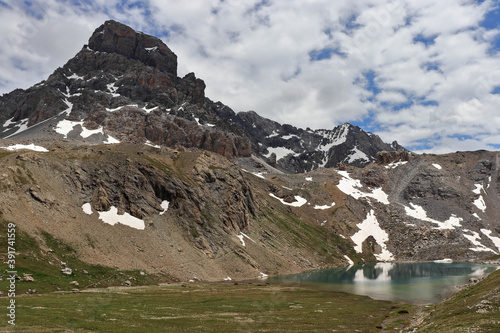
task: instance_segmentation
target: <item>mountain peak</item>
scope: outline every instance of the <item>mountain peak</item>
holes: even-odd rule
[[[108,20],[95,31],[89,40],[89,48],[95,51],[119,54],[131,59],[138,60],[149,66],[154,67],[163,72],[170,74],[175,77],[177,76],[177,57],[159,38],[136,31],[130,27],[121,23],[112,20]]]

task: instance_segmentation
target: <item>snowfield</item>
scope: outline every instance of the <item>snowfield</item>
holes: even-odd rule
[[[359,189],[363,188],[363,186],[359,180],[351,178],[347,171],[337,171],[343,177],[337,186],[342,192],[346,194],[351,196],[356,199],[363,198],[372,198],[380,202],[385,204],[389,204],[388,195],[380,188],[373,189],[371,192],[363,192]]]
[[[119,223],[139,230],[145,230],[145,224],[143,220],[132,216],[128,213],[125,212],[122,216],[118,214],[118,210],[115,206],[111,206],[110,210],[106,212],[99,212],[99,218],[105,223],[112,225]]]
[[[394,260],[394,256],[387,248],[386,244],[389,240],[389,235],[380,226],[373,209],[367,214],[366,219],[362,222],[356,225],[360,230],[351,237],[351,240],[357,245],[353,248],[359,253],[362,253],[362,244],[369,236],[373,236],[376,241],[382,248],[381,254],[375,254],[376,259],[380,261],[389,261]]]
[[[405,210],[407,215],[414,218],[424,221],[433,223],[438,225],[438,227],[433,228],[439,230],[449,229],[453,229],[461,226],[461,222],[463,222],[463,219],[452,214],[449,219],[443,222],[427,217],[427,212],[421,206],[411,203],[410,204],[411,207],[405,206]]]

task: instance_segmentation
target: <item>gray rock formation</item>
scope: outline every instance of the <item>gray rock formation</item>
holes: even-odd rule
[[[191,72],[182,78],[177,77],[177,56],[158,38],[144,34],[115,21],[107,21],[94,32],[89,41],[75,57],[59,68],[46,80],[26,90],[17,90],[0,97],[0,138],[31,139],[63,139],[89,143],[122,142],[149,143],[180,149],[194,148],[213,151],[230,158],[254,155],[270,159],[271,165],[288,172],[305,172],[321,167],[334,167],[339,163],[363,166],[375,161],[378,151],[400,151],[404,149],[396,144],[391,145],[383,143],[378,136],[366,132],[355,126],[345,124],[330,130],[318,130],[302,129],[265,119],[252,111],[236,113],[220,102],[215,103],[205,97],[205,83]]]

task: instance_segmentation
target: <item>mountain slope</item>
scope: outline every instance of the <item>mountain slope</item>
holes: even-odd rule
[[[320,167],[332,167],[340,163],[363,166],[375,160],[378,151],[404,150],[401,146],[385,144],[376,136],[346,123],[332,130],[306,130],[287,125],[282,125],[251,112],[236,113],[220,102],[215,103],[205,97],[205,83],[191,72],[182,78],[177,76],[177,57],[160,39],[142,33],[115,21],[107,21],[93,33],[89,41],[77,55],[56,71],[46,80],[26,90],[19,89],[0,97],[0,138],[22,140],[57,140],[62,138],[87,143],[146,142],[178,149],[189,148],[203,149],[216,152],[230,158],[254,155],[268,159],[271,164],[287,172],[304,172]]]

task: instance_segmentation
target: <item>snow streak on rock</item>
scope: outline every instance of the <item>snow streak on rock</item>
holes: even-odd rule
[[[484,188],[482,184],[475,184],[476,188],[472,192],[479,195],[479,198],[474,201],[474,205],[483,212],[485,212],[486,208],[487,208],[484,200],[482,194],[481,196],[481,191],[485,192],[484,191]]]
[[[492,252],[496,253],[495,251],[489,248],[488,248],[479,241],[481,238],[480,234],[476,232],[470,230],[464,229],[463,232],[464,232],[463,236],[469,240],[476,247],[470,248],[468,248],[472,251],[479,252]],[[468,235],[467,233],[471,233],[473,235]]]
[[[500,250],[500,238],[498,237],[491,236],[492,232],[491,230],[484,229],[479,230],[490,239],[494,244],[497,248],[499,252]]]

